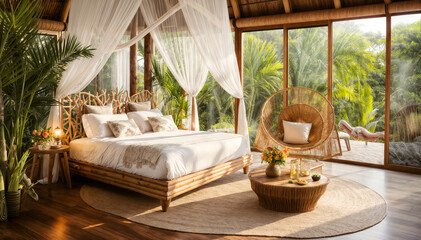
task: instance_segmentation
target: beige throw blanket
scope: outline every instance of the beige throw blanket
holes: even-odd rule
[[[144,165],[148,165],[150,167],[154,169],[162,152],[165,148],[169,148],[175,146],[179,146],[179,144],[155,144],[151,145],[143,143],[135,143],[137,144],[132,144],[127,147],[125,151],[123,159],[123,163],[124,167],[128,168],[132,168],[133,165],[136,164],[136,168],[140,168]]]

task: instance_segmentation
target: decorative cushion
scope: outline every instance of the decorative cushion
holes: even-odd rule
[[[159,109],[154,109],[147,111],[143,111],[131,112],[127,113],[127,115],[129,119],[133,119],[138,127],[141,131],[142,133],[151,132],[153,131],[152,127],[148,120],[149,117],[158,117],[163,116],[163,115]]]
[[[110,114],[112,115],[104,114],[86,114],[82,115],[82,123],[86,134],[88,138],[105,137],[112,137],[114,136],[112,132],[107,123],[107,121],[124,120],[128,120],[128,118],[126,114]]]
[[[86,105],[86,109],[88,114],[106,114],[110,115],[113,114],[113,108],[112,104],[107,104],[109,105],[102,106]]]
[[[149,117],[149,123],[150,123],[152,127],[154,132],[177,131],[178,129],[174,122],[174,121],[171,115],[164,115],[166,116],[158,117]]]
[[[308,140],[312,124],[313,123],[305,123],[291,122],[283,120],[284,135],[284,139],[282,140],[286,143],[295,144],[305,144],[309,143]]]
[[[132,136],[141,135],[141,131],[140,130],[137,126],[133,119],[128,119],[130,120],[125,120],[107,121],[108,125],[115,137],[119,138],[120,137]]]
[[[144,101],[146,102],[132,103],[128,103],[129,110],[130,112],[141,111],[146,111],[151,110],[151,102],[149,101]]]

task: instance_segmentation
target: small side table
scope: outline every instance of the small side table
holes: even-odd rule
[[[38,177],[39,171],[42,171],[43,167],[43,162],[39,155],[45,154],[49,154],[49,161],[48,182],[48,186],[50,186],[52,179],[52,172],[55,160],[55,156],[58,155],[59,161],[60,166],[59,167],[62,178],[68,188],[72,188],[69,167],[68,159],[69,145],[62,145],[62,147],[54,149],[42,150],[37,149],[39,148],[33,147],[29,148],[29,152],[34,154],[31,172],[30,176],[31,180],[35,180],[35,176]],[[63,156],[63,158],[60,157],[61,153]]]
[[[307,180],[308,184],[303,186],[293,183],[294,184],[289,183],[290,178],[289,173],[290,172],[284,173],[279,177],[271,178],[266,177],[265,168],[259,168],[250,172],[249,177],[252,189],[258,197],[260,206],[270,210],[285,212],[289,212],[298,213],[312,211],[316,206],[319,199],[325,192],[330,179],[322,174],[320,181],[312,181],[311,177],[299,177],[302,179]]]

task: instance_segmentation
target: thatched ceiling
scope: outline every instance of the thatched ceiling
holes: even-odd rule
[[[398,0],[227,0],[229,15],[231,19],[243,20],[256,18],[264,16],[285,17],[291,15],[309,12],[321,10],[323,11],[346,9],[354,7],[365,7],[370,8],[369,5],[373,6],[382,7],[381,4],[394,4],[400,2],[404,2],[411,3],[412,1]],[[41,2],[43,10],[43,17],[51,25],[56,21],[61,24],[67,21],[68,11],[71,0],[42,0]],[[421,8],[421,4],[419,0],[414,0],[412,3],[418,2],[415,4],[411,4],[407,10],[415,9],[418,12]],[[56,25],[57,29],[63,25]]]
[[[334,0],[227,0],[229,13],[231,19],[239,18],[235,16],[235,5],[238,5],[239,12],[241,18],[255,17],[289,13],[293,13],[310,11],[330,9],[339,8],[343,8],[375,4],[384,3],[398,2],[404,0]]]

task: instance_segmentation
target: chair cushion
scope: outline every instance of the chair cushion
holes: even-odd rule
[[[338,132],[339,138],[343,139],[344,138],[348,138],[349,140],[350,136],[350,135],[344,132]]]
[[[286,143],[295,144],[305,144],[309,143],[308,139],[312,125],[312,123],[307,123],[291,122],[283,120],[284,135],[284,139],[282,140]]]

